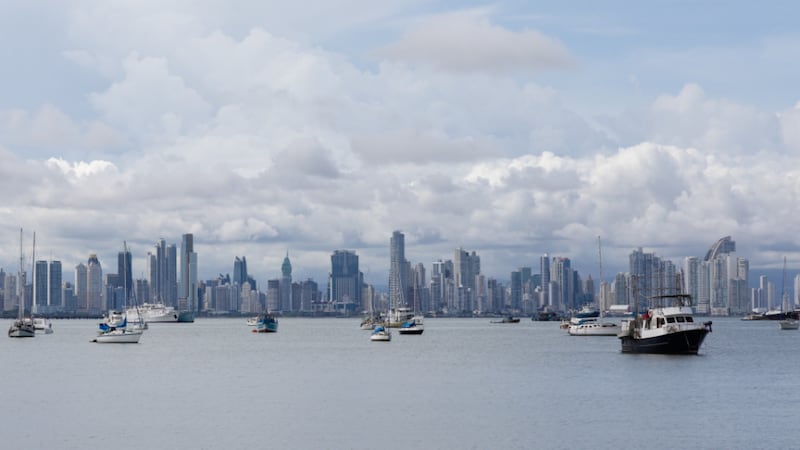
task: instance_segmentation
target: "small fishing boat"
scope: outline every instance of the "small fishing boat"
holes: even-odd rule
[[[398,328],[398,333],[402,335],[421,335],[424,331],[424,325],[421,317],[415,317],[410,320],[403,323],[399,329]]]
[[[255,325],[255,329],[251,332],[258,333],[273,333],[277,332],[278,328],[278,319],[274,314],[270,313],[265,313],[258,316]]]

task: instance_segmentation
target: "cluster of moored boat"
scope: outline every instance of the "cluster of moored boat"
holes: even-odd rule
[[[379,315],[369,316],[363,319],[360,325],[360,329],[371,331],[370,340],[377,342],[387,342],[391,341],[392,334],[391,329],[395,328],[400,335],[421,335],[424,331],[424,316],[413,313],[410,308],[402,307],[394,309],[390,309],[386,316]]]

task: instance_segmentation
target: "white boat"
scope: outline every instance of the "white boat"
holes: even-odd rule
[[[390,308],[388,315],[388,319],[386,325],[388,327],[394,328],[398,328],[408,321],[414,318],[415,316],[413,312],[410,308],[406,307],[399,307],[395,308]]]
[[[20,265],[18,277],[18,317],[11,324],[8,331],[8,336],[13,338],[30,337],[35,337],[35,327],[33,321],[30,317],[24,317],[25,293],[24,279],[23,274],[24,258],[22,248],[22,229],[20,229]],[[34,235],[34,250],[35,248],[35,233]]]
[[[398,333],[402,335],[421,335],[424,331],[424,325],[422,316],[415,316],[410,320],[406,322],[398,328]]]
[[[572,336],[617,336],[621,329],[619,325],[615,323],[602,321],[603,320],[588,320],[576,325],[572,323],[568,329],[568,333]]]
[[[378,325],[382,324],[383,320],[379,317],[371,316],[367,316],[361,321],[360,326],[360,330],[372,330]]]
[[[138,343],[143,331],[141,330],[131,330],[124,328],[116,328],[100,334],[92,340],[92,342],[99,343]]]
[[[622,321],[619,337],[621,344],[621,352],[626,353],[688,354],[697,354],[705,337],[711,330],[711,320],[703,323],[694,322],[690,296],[686,293],[654,297],[653,300],[658,303],[649,309],[640,317],[637,313],[634,318]]]
[[[33,320],[33,324],[36,332],[43,334],[52,334],[53,332],[52,323],[49,319],[41,317],[34,317]]]
[[[798,330],[800,327],[800,321],[797,320],[792,318],[786,318],[788,319],[780,320],[779,325],[781,330]]]
[[[256,325],[258,321],[258,316],[254,317],[252,317],[247,319],[247,322],[246,322],[248,326],[256,326]]]
[[[604,313],[602,308],[594,309],[585,306],[582,310],[571,319],[571,322],[567,330],[571,336],[617,336],[621,330],[620,325],[614,322],[609,322],[604,320]],[[600,242],[600,238],[598,235],[599,284],[602,286],[602,258]]]
[[[173,307],[167,306],[162,303],[151,304],[149,303],[144,303],[137,308],[127,308],[126,313],[132,322],[140,318],[146,322],[151,323],[174,322],[178,322],[179,314]]]
[[[121,311],[111,310],[99,325],[98,335],[90,342],[101,343],[138,343],[147,323],[143,321],[141,314],[137,314],[135,322],[128,323],[126,311]],[[127,283],[123,286],[125,294],[124,297],[124,304],[127,305],[127,296],[128,292]],[[127,256],[127,247],[125,243],[124,248]],[[136,307],[127,310],[137,311]],[[133,304],[136,304],[135,295]],[[127,280],[126,275],[122,278]],[[128,260],[125,256],[124,260]]]
[[[382,325],[379,325],[375,327],[370,336],[370,341],[382,342],[386,342],[391,341],[391,332],[389,328]]]

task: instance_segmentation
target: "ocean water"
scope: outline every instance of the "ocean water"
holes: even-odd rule
[[[395,332],[390,343],[371,342],[357,319],[316,319],[282,318],[277,334],[252,334],[244,319],[198,319],[194,324],[151,324],[139,344],[115,345],[89,343],[97,327],[92,320],[56,320],[53,334],[29,339],[0,339],[2,448],[92,449],[242,449],[265,448],[320,449],[566,449],[787,448],[799,447],[795,431],[800,403],[797,350],[800,331],[779,331],[777,323],[717,318],[698,356],[623,355],[616,337],[570,337],[554,322],[535,322],[525,319],[518,324],[491,324],[489,319],[428,319],[422,336],[401,336]],[[5,330],[10,321],[0,321]]]

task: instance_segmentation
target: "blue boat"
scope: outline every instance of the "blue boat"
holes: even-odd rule
[[[255,326],[254,333],[272,333],[277,332],[278,328],[278,321],[274,314],[267,313],[265,314],[259,314]]]

